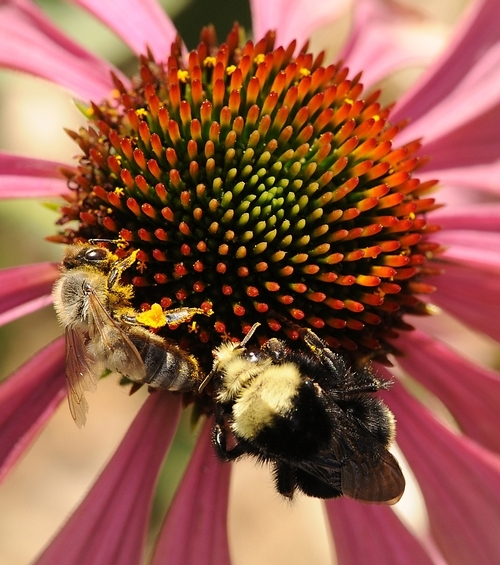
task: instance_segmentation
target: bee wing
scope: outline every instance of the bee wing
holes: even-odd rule
[[[146,375],[146,369],[143,361],[137,349],[127,335],[106,310],[95,292],[92,289],[89,294],[89,306],[91,313],[93,322],[90,326],[89,331],[89,337],[92,342],[97,343],[109,353],[106,357],[106,368],[116,371],[134,381],[141,381],[145,379]]]
[[[379,448],[372,457],[365,457],[361,454],[356,454],[341,465],[341,489],[343,494],[351,498],[367,502],[394,504],[400,500],[405,488],[405,480],[397,461],[390,452],[383,448]]]
[[[361,453],[354,453],[350,458],[340,462],[333,455],[320,456],[313,460],[294,462],[293,465],[346,496],[364,502],[395,504],[402,496],[405,486],[405,479],[395,458],[386,450],[380,447],[373,455],[367,456]],[[302,478],[302,489],[305,483]]]
[[[70,411],[73,418],[78,427],[82,427],[86,421],[86,415],[88,411],[88,404],[84,395],[85,391],[94,392],[96,389],[99,375],[96,366],[95,360],[90,356],[85,343],[85,337],[82,332],[77,329],[71,328],[67,328],[65,333],[66,341],[66,375],[68,391],[68,399]]]

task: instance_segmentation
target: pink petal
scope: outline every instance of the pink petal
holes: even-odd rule
[[[488,257],[497,258],[490,264],[494,268],[500,264],[500,258],[497,257],[500,250],[500,233],[491,231],[485,231],[461,229],[449,229],[440,231],[437,239],[447,248],[443,256],[447,259],[452,258],[458,260],[468,261],[470,260],[476,263],[484,262],[488,264]]]
[[[230,561],[227,537],[227,516],[230,464],[223,464],[216,459],[211,443],[211,434],[212,420],[205,423],[187,470],[163,525],[150,565],[162,565],[166,562],[170,565],[230,565]]]
[[[457,207],[472,206],[489,202],[498,200],[495,194],[489,194],[489,192],[500,192],[500,186],[498,191],[492,191],[486,187],[483,188],[479,182],[477,185],[473,183],[466,186],[462,186],[446,183],[444,180],[440,187],[437,197],[437,203],[444,204],[447,209],[452,210]],[[427,175],[423,170],[419,177],[422,182],[429,180],[435,180],[436,174]],[[442,171],[436,173],[441,176]],[[443,176],[446,177],[446,172]]]
[[[372,85],[394,71],[403,66],[422,64],[429,59],[422,52],[414,48],[407,47],[402,41],[398,34],[403,35],[402,29],[421,19],[411,10],[395,1],[373,0],[359,0],[355,4],[355,10],[353,27],[347,44],[341,54],[341,58],[351,70],[350,76],[354,76],[361,71],[363,72],[362,82],[366,85]]]
[[[449,245],[445,252],[438,258],[445,263],[443,266],[445,278],[441,277],[441,281],[446,279],[446,270],[449,263],[468,266],[471,268],[481,270],[485,279],[495,278],[499,274],[500,264],[500,234],[489,232],[485,232],[461,230],[447,230],[440,233],[440,243],[446,246]],[[488,283],[487,279],[483,282]]]
[[[165,392],[155,392],[147,399],[116,452],[82,503],[36,562],[37,565],[52,565],[56,563],[67,565],[100,565],[104,564],[137,565],[143,558],[152,497],[158,473],[176,428],[180,411],[181,397]]]
[[[439,108],[439,117],[444,112],[446,116],[443,124],[439,124],[431,113],[424,119],[429,121],[427,125],[422,121],[415,125],[416,131],[409,127],[402,132],[401,139],[402,143],[412,137],[424,136],[424,146],[422,150],[424,154],[431,156],[431,160],[425,167],[426,173],[441,179],[441,171],[448,169],[460,169],[465,170],[469,167],[476,167],[482,165],[486,165],[497,169],[500,156],[500,142],[498,138],[498,124],[500,120],[500,88],[496,96],[496,105],[492,108],[479,115],[475,115],[466,120],[466,113],[463,108],[456,103],[445,108]],[[480,102],[471,100],[469,96],[463,95],[457,98],[468,107],[472,106],[475,110],[488,110]],[[457,123],[457,115],[460,116],[461,123]],[[497,79],[500,86],[500,73]],[[498,193],[498,182],[495,186]],[[500,59],[498,65],[500,69]]]
[[[410,396],[401,385],[396,384],[384,397],[397,419],[398,432],[397,439],[420,485],[428,510],[431,532],[445,558],[454,565],[495,564],[500,562],[500,540],[498,534],[500,530],[500,458],[468,439],[455,434],[443,425],[426,409]]]
[[[65,365],[65,347],[63,339],[58,339],[38,353],[5,381],[0,387],[0,483],[47,421],[66,394]]]
[[[453,230],[443,230],[439,235],[439,240],[441,244],[447,247],[444,253],[438,257],[447,264],[451,261],[456,264],[467,264],[468,268],[480,269],[491,274],[498,273],[500,266],[500,233],[488,231],[466,230]]]
[[[51,293],[53,285],[60,272],[54,263],[40,263],[0,270],[0,326],[39,309],[51,303],[52,299]]]
[[[61,169],[70,169],[67,165],[52,161],[31,158],[0,152],[0,198],[32,198],[52,196],[58,196],[68,191],[67,180],[61,173]]]
[[[485,204],[477,204],[473,206],[455,207],[446,207],[437,211],[432,213],[432,223],[436,223],[444,230],[464,230],[487,231],[500,231],[500,204],[489,203]],[[440,240],[441,233],[437,236]]]
[[[389,507],[380,505],[368,505],[346,499],[326,501],[326,508],[332,531],[339,565],[359,565],[365,563],[372,565],[435,565],[436,561],[431,557],[420,543],[406,528],[395,514]]]
[[[310,38],[316,28],[327,25],[338,18],[347,8],[350,4],[349,0],[316,0],[313,7],[308,0],[250,0],[252,19],[253,35],[256,41],[261,39],[268,30],[276,30],[276,45],[288,46],[291,41],[297,40],[299,49]]]
[[[489,163],[484,163],[476,165],[473,164],[466,167],[455,166],[434,172],[432,169],[432,162],[429,163],[419,176],[423,180],[429,180],[437,177],[442,184],[460,189],[466,188],[463,192],[465,196],[469,195],[470,189],[474,188],[492,193],[496,195],[500,195],[500,187],[497,179],[500,178],[500,161],[496,161]]]
[[[469,122],[478,116],[486,112],[498,103],[500,95],[500,28],[497,24],[500,14],[500,4],[495,0],[476,0],[470,7],[458,31],[445,52],[397,105],[392,119],[396,121],[410,117],[412,122],[402,135],[403,140],[424,135],[433,139]]]
[[[171,45],[177,36],[177,30],[158,2],[154,0],[109,0],[105,2],[93,0],[71,0],[76,4],[80,5],[94,15],[116,33],[137,55],[146,54],[148,46],[158,62],[165,61],[170,53]]]
[[[469,436],[489,449],[500,452],[500,418],[499,414],[500,400],[500,374],[477,365],[462,357],[438,341],[418,331],[413,331],[408,336],[403,335],[396,343],[404,352],[404,357],[398,357],[398,363],[408,372],[439,398],[451,412],[463,431]]]
[[[0,174],[5,175],[23,175],[28,177],[33,176],[40,178],[62,178],[61,167],[66,169],[69,167],[63,163],[42,159],[38,159],[0,152]]]
[[[0,66],[22,71],[47,79],[68,89],[81,98],[99,100],[107,96],[114,87],[109,73],[112,69],[126,84],[128,80],[118,71],[104,61],[92,55],[65,36],[54,26],[35,5],[28,0],[6,0],[0,3]]]
[[[473,268],[471,260],[462,264],[449,262],[442,266],[446,271],[438,277],[426,279],[426,283],[437,285],[437,289],[431,296],[432,302],[450,313],[470,326],[500,341],[500,326],[498,322],[500,310],[500,296],[498,279],[500,275],[499,260],[497,260],[495,269],[490,265],[485,266],[479,262]]]

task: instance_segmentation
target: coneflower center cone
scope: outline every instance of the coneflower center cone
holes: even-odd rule
[[[257,335],[260,342],[272,337],[300,340],[299,328],[310,327],[333,348],[358,356],[382,359],[393,348],[388,341],[409,326],[401,319],[404,314],[426,313],[425,304],[418,296],[433,289],[421,279],[430,271],[426,261],[439,247],[424,236],[438,228],[427,225],[425,213],[435,208],[434,199],[425,196],[435,182],[422,183],[411,175],[424,161],[415,155],[421,144],[416,141],[399,147],[393,143],[403,124],[390,123],[390,108],[381,107],[378,91],[363,97],[360,76],[348,79],[348,69],[333,64],[323,67],[323,53],[314,58],[305,48],[295,55],[296,45],[275,48],[272,31],[258,42],[241,44],[237,25],[220,46],[211,27],[203,30],[199,47],[184,58],[178,41],[164,62],[156,62],[151,55],[142,57],[139,74],[128,89],[115,78],[116,92],[110,99],[87,107],[88,127],[70,134],[84,152],[75,171],[68,173],[71,192],[59,223],[78,222],[52,239],[66,243],[97,238],[127,241],[126,253],[138,249],[137,262],[128,270],[138,309],[158,302],[164,309],[180,306],[212,308],[213,316],[199,316],[174,330],[165,328],[162,333],[199,357],[206,370],[211,366],[211,350],[224,338],[241,339],[255,322],[262,323]]]

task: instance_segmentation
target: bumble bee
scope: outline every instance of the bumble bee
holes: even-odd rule
[[[350,370],[344,357],[334,352],[311,330],[302,330],[307,350],[292,351],[283,340],[273,338],[256,351],[247,350],[247,344],[259,323],[255,324],[241,343],[226,342],[214,351],[214,367],[209,377],[213,382],[216,408],[213,442],[220,457],[228,462],[248,453],[260,461],[272,463],[276,488],[281,495],[292,498],[297,489],[312,497],[335,498],[342,495],[365,502],[393,504],[401,498],[406,483],[398,463],[388,450],[395,433],[395,421],[392,413],[382,401],[371,394],[391,384],[378,379],[367,365],[359,371]]]
[[[184,392],[198,387],[201,375],[197,360],[192,356],[149,330],[139,322],[140,314],[132,308],[133,286],[121,283],[121,274],[135,262],[136,252],[121,260],[105,248],[89,244],[76,244],[67,247],[62,263],[62,273],[53,290],[54,306],[61,325],[65,328],[66,346],[66,370],[69,406],[73,418],[80,428],[85,422],[88,404],[84,396],[85,391],[94,391],[104,368],[121,374],[135,383],[146,384],[153,388]],[[166,324],[178,324],[188,321],[197,313],[208,314],[199,308],[178,308],[162,312]]]

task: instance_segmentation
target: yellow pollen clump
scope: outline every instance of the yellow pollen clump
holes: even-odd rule
[[[353,104],[353,100],[349,98],[345,98],[344,101],[344,102],[352,105]]]
[[[216,63],[216,57],[210,56],[209,56],[204,59],[203,64],[206,67],[214,67]]]
[[[148,114],[147,110],[143,108],[140,108],[135,111],[135,112],[137,116],[144,116],[144,117],[148,115]]]
[[[120,237],[118,240],[114,240],[113,244],[114,243],[115,243],[118,249],[126,249],[129,245],[129,243]],[[134,250],[131,255],[135,258],[137,256],[138,250]],[[118,259],[119,258],[115,259],[118,260]]]
[[[179,81],[185,83],[188,81],[189,77],[189,72],[186,70],[178,70],[177,72],[177,76]]]
[[[139,249],[135,249],[130,255],[129,258],[131,262],[130,261],[130,265],[132,265],[134,261],[135,261],[139,252]]]
[[[136,321],[142,324],[151,328],[158,328],[162,327],[166,325],[166,320],[165,315],[162,308],[158,303],[154,303],[151,307],[151,309],[141,313],[136,317]]]
[[[122,187],[116,187],[113,192],[115,192],[113,193],[119,197],[125,196],[124,195],[124,188]]]
[[[226,74],[229,76],[233,74],[237,67],[235,65],[231,65],[226,68]]]
[[[259,54],[254,58],[254,62],[258,65],[264,62],[265,58],[265,55],[263,54]]]
[[[375,115],[371,118],[376,122],[380,120],[380,116],[379,115]]]
[[[303,77],[309,76],[311,73],[312,72],[308,69],[304,67],[303,67],[299,70],[299,74]]]

